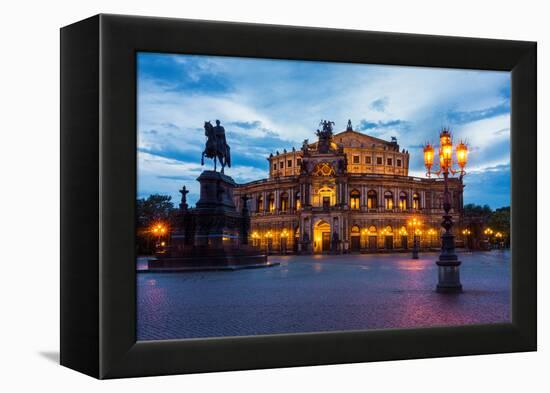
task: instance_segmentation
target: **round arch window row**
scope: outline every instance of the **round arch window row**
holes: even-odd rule
[[[415,192],[412,196],[412,206],[409,206],[408,194],[402,190],[398,195],[397,207],[401,210],[406,210],[410,209],[417,210],[421,209],[421,198],[419,193]],[[257,199],[256,206],[256,212],[260,212],[265,210],[264,203],[267,203],[266,207],[268,212],[273,212],[276,210],[275,197],[275,193],[270,193],[267,197],[266,202],[261,194]],[[353,189],[350,193],[349,205],[351,209],[360,209],[361,198],[361,194],[359,190]],[[378,208],[378,192],[370,189],[367,193],[367,209],[373,209]],[[392,191],[385,191],[383,194],[384,208],[389,210],[395,208],[394,196]],[[279,211],[287,211],[289,208],[289,195],[286,191],[280,194]],[[296,209],[301,209],[300,192],[295,192]]]

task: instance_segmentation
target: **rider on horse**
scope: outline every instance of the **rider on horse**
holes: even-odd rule
[[[204,157],[213,158],[214,160],[214,172],[216,169],[216,160],[218,160],[222,166],[221,173],[224,173],[224,167],[227,166],[231,167],[230,152],[230,148],[226,141],[225,130],[221,125],[219,120],[216,120],[216,126],[214,127],[209,121],[205,123],[204,127],[205,129],[205,135],[207,136],[206,147],[202,154],[201,165],[204,165]]]

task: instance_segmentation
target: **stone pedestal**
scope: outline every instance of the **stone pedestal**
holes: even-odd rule
[[[226,268],[230,269],[248,267],[270,266],[266,254],[255,247],[248,245],[248,241],[241,236],[248,236],[249,217],[246,208],[242,213],[237,212],[233,199],[233,191],[236,184],[231,177],[214,171],[204,171],[197,179],[200,184],[200,197],[193,209],[180,208],[177,214],[175,227],[171,233],[170,245],[164,253],[157,254],[155,259],[149,261],[149,270],[186,270]]]
[[[462,287],[460,280],[459,267],[461,263],[455,253],[454,244],[454,236],[450,233],[446,233],[442,235],[442,252],[439,259],[436,263],[438,267],[438,283],[436,289],[437,292],[444,293],[458,293],[462,292]]]

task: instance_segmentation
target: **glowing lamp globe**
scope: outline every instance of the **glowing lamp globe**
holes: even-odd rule
[[[440,165],[443,170],[445,170],[452,167],[452,140],[451,135],[449,130],[443,129],[440,134],[440,152],[439,150],[440,158]]]
[[[430,173],[434,158],[434,148],[428,143],[429,144],[425,145],[423,150],[424,154],[424,160],[425,166],[428,172],[429,173]]]
[[[465,145],[462,141],[457,145],[456,150],[457,160],[459,167],[463,170],[467,162],[468,149],[466,143]]]

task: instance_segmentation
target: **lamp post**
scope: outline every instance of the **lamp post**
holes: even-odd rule
[[[434,229],[430,228],[427,232],[429,237],[429,247],[432,248],[433,246],[433,239],[436,232]]]
[[[164,247],[165,243],[161,241],[162,237],[166,234],[167,230],[166,226],[165,225],[161,223],[157,223],[152,227],[151,232],[158,237],[155,246],[156,249],[161,249],[159,248]]]
[[[484,231],[484,233],[487,239],[487,242],[489,250],[492,248],[491,242],[491,238],[493,234],[493,230],[490,228],[486,228]]]
[[[460,182],[465,174],[464,168],[467,162],[468,147],[461,141],[455,148],[457,161],[459,167],[458,171],[453,169],[453,146],[452,137],[449,129],[444,129],[440,132],[439,161],[439,171],[433,172],[439,176],[443,176],[444,182],[444,198],[443,205],[444,211],[443,220],[441,226],[446,230],[441,237],[442,245],[442,250],[439,259],[436,263],[438,266],[438,283],[435,291],[442,293],[455,293],[463,291],[460,281],[459,267],[461,263],[458,258],[455,252],[455,238],[451,230],[453,226],[452,217],[450,213],[451,207],[451,202],[450,193],[448,185],[449,181],[449,176],[459,175]],[[427,176],[430,177],[434,159],[434,147],[428,143],[424,148],[424,160],[427,171]]]
[[[420,221],[415,218],[413,218],[413,219],[409,221],[408,225],[412,227],[413,237],[413,242],[412,259],[418,259],[419,246],[417,238],[417,235],[421,234],[421,233],[418,228],[420,227],[421,223]]]
[[[286,254],[288,232],[286,228],[281,232],[280,237],[280,250],[281,254]]]
[[[253,247],[258,247],[259,245],[259,241],[260,237],[257,231],[254,231],[251,236],[253,240]]]
[[[469,237],[471,233],[471,231],[467,228],[462,231],[465,241],[465,245],[468,250],[470,249],[469,244]]]
[[[266,241],[266,252],[268,256],[271,252],[272,248],[272,241],[273,235],[271,231],[272,230],[268,230],[265,235]]]
[[[503,236],[501,232],[496,232],[495,237],[497,240],[497,246],[499,250],[501,248],[501,244],[502,238]]]

